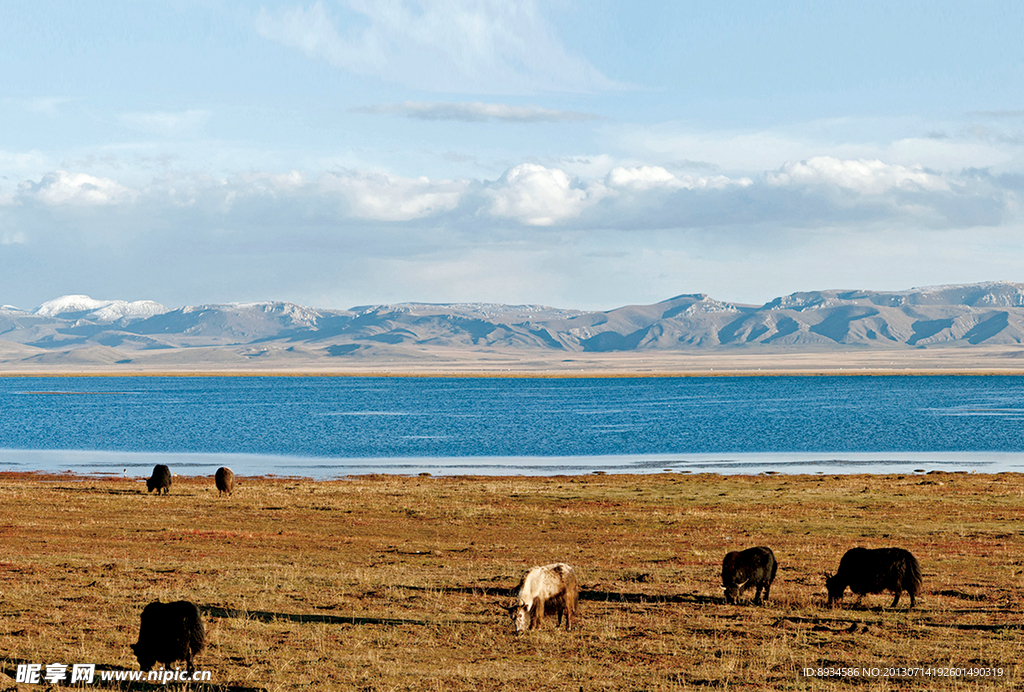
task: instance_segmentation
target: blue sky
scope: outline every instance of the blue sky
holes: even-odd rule
[[[598,310],[701,291],[723,300],[758,304],[794,291],[833,288],[893,289],[992,280],[1024,281],[1024,227],[1020,203],[1024,185],[1024,4],[1009,2],[553,2],[366,0],[257,3],[181,0],[77,3],[5,0],[0,10],[0,302],[28,309],[62,294],[83,293],[100,299],[153,300],[169,305],[283,299],[324,308],[407,301],[536,303]]]

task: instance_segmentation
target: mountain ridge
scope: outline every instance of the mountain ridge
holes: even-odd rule
[[[191,356],[231,361],[251,361],[273,355],[284,359],[341,362],[346,359],[389,356],[398,353],[428,358],[431,352],[468,353],[502,352],[536,354],[694,353],[770,349],[782,352],[839,349],[908,349],[986,346],[1016,346],[1024,344],[1024,285],[1005,281],[915,288],[902,291],[838,290],[803,291],[776,298],[760,306],[719,301],[704,293],[681,294],[651,305],[627,305],[604,311],[587,311],[539,305],[512,305],[489,303],[406,303],[357,306],[346,310],[315,308],[284,301],[245,302],[168,308],[152,301],[100,301],[82,295],[62,296],[29,311],[0,306],[0,343],[5,343],[0,364],[70,362],[132,363],[142,359],[184,362]]]

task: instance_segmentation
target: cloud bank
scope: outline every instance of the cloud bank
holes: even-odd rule
[[[708,291],[735,301],[772,285],[772,294],[814,286],[874,285],[902,287],[933,284],[946,275],[969,281],[1014,277],[1019,230],[1020,177],[974,169],[939,171],[878,161],[821,156],[790,162],[753,175],[697,175],[651,164],[629,165],[602,158],[566,165],[523,161],[493,178],[410,176],[357,168],[277,173],[254,171],[222,176],[205,173],[164,173],[145,179],[59,169],[30,179],[0,182],[0,267],[7,293],[2,302],[27,305],[55,294],[91,293],[175,304],[271,299],[340,307],[372,302],[435,301],[538,302],[573,307],[604,307],[632,297],[660,299],[685,291]],[[151,287],[140,296],[135,286]]]
[[[25,181],[19,185],[17,195],[7,202],[12,205],[37,202],[50,206],[100,206],[130,203],[137,196],[136,192],[110,179],[97,177],[82,173],[74,173],[58,170],[43,177],[39,182]]]
[[[845,160],[823,156],[788,163],[758,176],[697,176],[672,172],[662,166],[615,166],[599,177],[578,177],[559,167],[527,162],[510,167],[497,180],[408,177],[366,170],[340,170],[311,175],[297,171],[284,174],[250,172],[228,177],[196,175],[154,179],[137,189],[110,178],[60,170],[18,184],[15,191],[0,198],[0,207],[13,219],[26,218],[42,207],[57,208],[112,207],[118,217],[137,215],[142,225],[146,216],[187,209],[213,226],[232,218],[259,216],[286,225],[289,218],[317,219],[325,224],[357,220],[400,224],[428,220],[438,224],[511,224],[523,227],[635,230],[675,228],[682,230],[713,226],[771,222],[779,225],[800,227],[813,223],[845,224],[849,220],[916,224],[923,227],[962,228],[996,224],[1018,209],[1015,178],[1001,178],[976,170],[947,173],[868,160]],[[25,232],[15,220],[9,231]]]

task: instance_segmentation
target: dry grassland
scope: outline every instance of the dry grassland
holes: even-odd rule
[[[203,609],[210,644],[197,658],[197,668],[212,671],[212,684],[191,687],[209,690],[661,690],[1013,689],[1021,684],[1024,541],[1024,478],[1018,475],[780,476],[738,477],[672,475],[486,478],[362,477],[333,482],[250,477],[228,498],[218,498],[210,478],[176,478],[170,496],[147,495],[141,480],[0,475],[0,689],[41,690],[41,685],[16,685],[13,677],[18,663],[97,663],[99,668],[138,669],[131,651],[143,606],[151,600],[191,599]],[[914,610],[887,608],[892,596],[867,596],[860,607],[849,593],[841,608],[826,609],[822,572],[835,569],[844,550],[856,546],[905,546],[922,562],[925,589]],[[582,583],[580,626],[569,633],[546,626],[517,639],[504,610],[520,577],[530,566],[563,560],[577,567]],[[725,605],[719,583],[720,560],[728,550],[765,544],[773,549],[781,565],[769,605]],[[802,669],[823,667],[906,668],[916,667],[1003,668],[1003,678],[854,676],[842,679],[807,677]],[[158,689],[155,685],[121,683],[119,689]]]

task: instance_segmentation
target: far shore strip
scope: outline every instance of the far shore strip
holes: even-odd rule
[[[213,369],[148,370],[125,370],[79,369],[27,371],[6,371],[0,368],[0,377],[8,378],[113,377],[255,377],[449,378],[504,378],[543,379],[623,378],[774,377],[873,377],[896,376],[918,377],[933,376],[1024,376],[1024,369],[1016,368],[997,369],[988,367],[976,368],[947,368],[858,369],[854,368],[786,369],[735,369],[631,371],[627,370],[583,369],[570,371],[534,370],[489,370],[459,369],[429,370],[425,369],[367,370],[346,369],[332,370],[298,369],[223,370]]]
[[[1005,375],[1024,376],[1024,345],[886,350],[861,349],[806,351],[772,350],[722,350],[706,352],[644,352],[584,353],[569,352],[430,350],[393,357],[319,357],[296,360],[276,356],[225,363],[223,359],[178,353],[171,359],[148,353],[132,353],[132,359],[120,362],[59,360],[74,353],[52,354],[49,360],[24,360],[0,357],[0,376],[19,377],[117,376],[248,377],[258,376],[447,377],[515,377],[538,378],[769,376]]]
[[[860,473],[783,473],[771,472],[724,474],[708,471],[692,472],[686,471],[665,471],[653,473],[605,472],[574,474],[522,475],[511,474],[497,475],[472,474],[464,475],[452,475],[373,473],[352,474],[329,478],[316,478],[299,475],[257,474],[236,476],[244,482],[282,483],[299,481],[320,484],[339,483],[343,484],[355,479],[363,480],[405,478],[427,479],[445,482],[481,481],[538,480],[557,478],[591,479],[596,478],[614,478],[617,482],[628,483],[630,479],[648,479],[659,476],[685,477],[689,479],[754,478],[785,478],[795,480],[820,479],[827,476],[886,478],[899,479],[909,476],[942,476],[969,475],[975,478],[1020,475],[1014,471],[980,472],[961,470],[926,470],[918,468],[908,472]],[[146,475],[130,476],[112,472],[98,472],[86,473],[30,470],[0,471],[0,481],[67,482],[121,481],[140,482],[146,479]],[[214,473],[203,475],[173,475],[176,483],[207,485]]]

